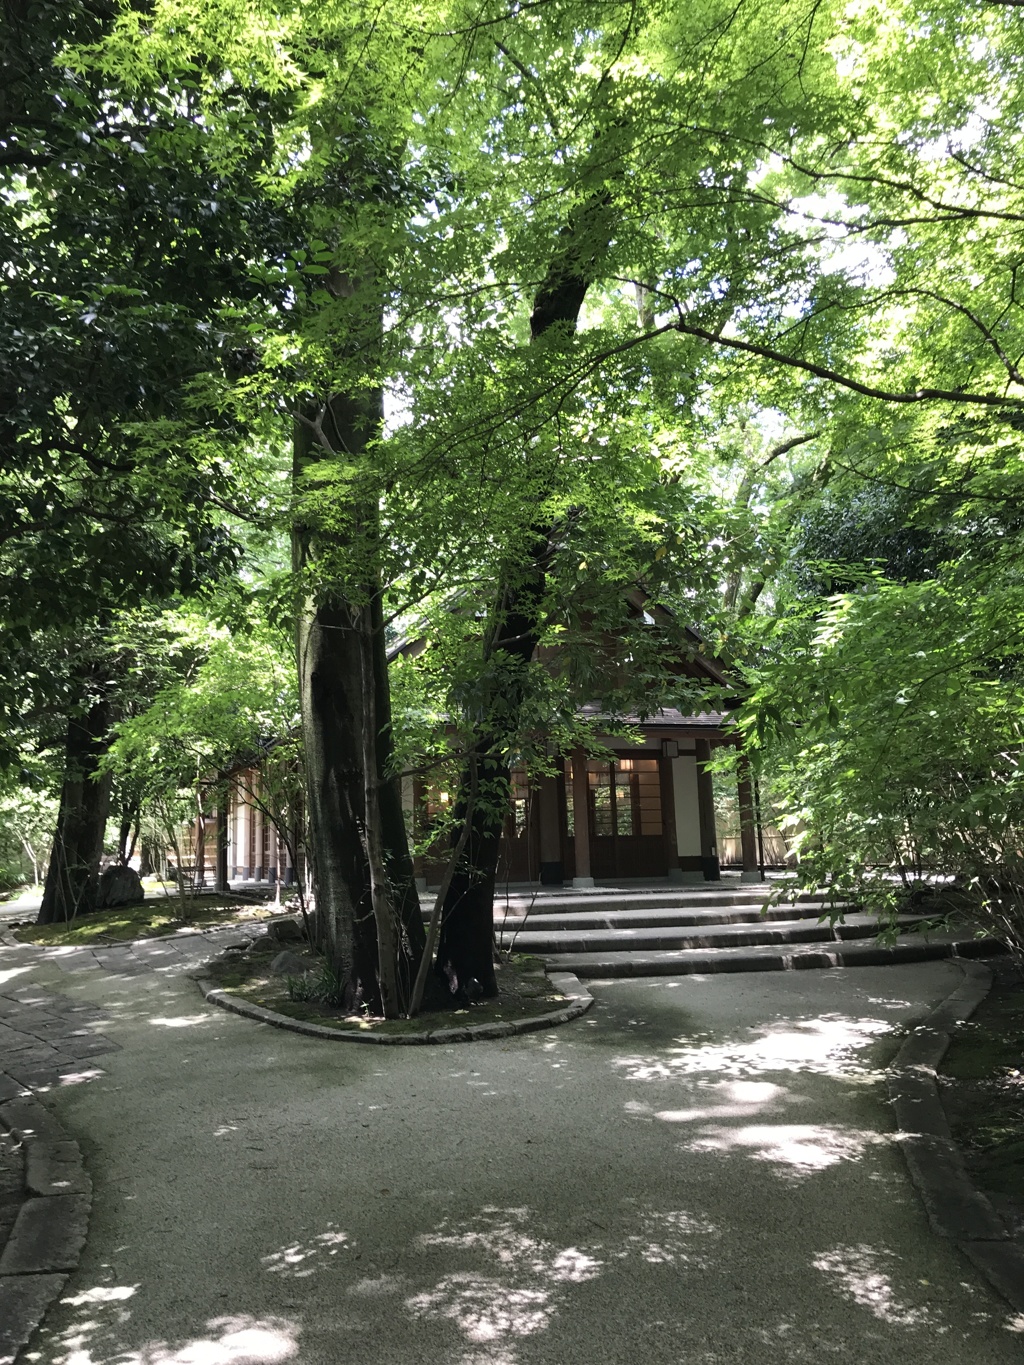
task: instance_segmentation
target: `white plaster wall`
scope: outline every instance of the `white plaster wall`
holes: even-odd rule
[[[678,853],[684,857],[700,856],[701,851],[697,786],[697,768],[695,755],[683,755],[672,760],[672,781],[674,798]]]

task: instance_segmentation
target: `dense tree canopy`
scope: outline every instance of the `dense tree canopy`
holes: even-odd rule
[[[401,763],[462,765],[454,868],[438,963],[449,990],[488,986],[490,891],[511,758],[535,753],[541,729],[586,744],[578,702],[598,699],[613,717],[685,695],[661,661],[697,626],[732,660],[747,706],[740,720],[772,797],[798,827],[805,875],[849,878],[874,865],[988,875],[1016,838],[1019,433],[1024,417],[1020,147],[1024,29],[1014,7],[705,0],[684,7],[664,0],[287,4],[287,0],[31,5],[12,0],[0,136],[0,223],[8,297],[0,385],[0,606],[10,662],[2,696],[11,734],[38,745],[42,711],[79,723],[96,701],[70,654],[59,666],[54,623],[109,633],[127,611],[160,611],[232,573],[266,582],[250,524],[292,536],[292,574],[277,573],[271,618],[295,631],[320,942],[363,999],[402,1012],[424,947],[395,777]],[[637,590],[670,607],[675,628],[641,630],[625,605]],[[386,646],[421,636],[433,647],[395,665],[395,715]],[[632,670],[604,666],[593,643],[619,633]],[[105,750],[119,718],[109,704],[90,743]],[[449,718],[446,755],[419,720]],[[967,816],[987,829],[965,853]],[[557,640],[560,668],[540,663]]]

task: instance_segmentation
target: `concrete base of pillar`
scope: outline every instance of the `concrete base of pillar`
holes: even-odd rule
[[[668,881],[672,883],[684,883],[687,879],[687,875],[681,868],[675,867],[668,870]]]
[[[595,887],[595,881],[593,877],[573,877],[571,884],[574,889],[587,889]]]
[[[743,871],[740,879],[742,883],[761,883],[764,879],[759,870],[755,869]]]
[[[427,880],[425,876],[415,876],[414,881],[415,887],[418,892],[425,892],[427,889]]]
[[[686,870],[680,869],[678,879],[672,877],[673,881],[677,880],[682,883],[689,884],[703,884],[705,880],[704,871]]]

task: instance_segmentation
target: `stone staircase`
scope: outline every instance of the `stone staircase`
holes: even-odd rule
[[[918,961],[955,956],[982,957],[1002,951],[998,941],[978,937],[966,926],[958,931],[930,931],[915,927],[926,923],[920,914],[900,917],[900,936],[891,946],[878,943],[879,922],[852,904],[842,905],[843,919],[832,924],[827,916],[832,906],[825,895],[804,895],[793,901],[764,908],[771,887],[762,884],[746,885],[724,881],[703,886],[622,886],[580,890],[519,891],[495,898],[495,931],[500,947],[542,957],[549,967],[589,978],[818,968]]]

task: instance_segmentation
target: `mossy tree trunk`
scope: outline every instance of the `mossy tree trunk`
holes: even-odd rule
[[[95,910],[99,876],[99,867],[109,809],[111,778],[109,773],[100,774],[99,767],[109,741],[112,708],[105,698],[92,703],[85,715],[69,719],[65,744],[65,765],[57,822],[38,920],[41,924],[71,921],[78,915]]]
[[[297,649],[305,760],[306,790],[317,943],[344,982],[346,1003],[394,1014],[403,1012],[425,940],[396,777],[391,772],[390,705],[380,585],[371,554],[377,519],[376,503],[366,499],[347,509],[344,531],[327,530],[302,517],[293,531],[293,564],[305,585],[305,601],[297,626]],[[297,489],[331,462],[354,460],[379,430],[382,417],[381,392],[363,391],[355,396],[335,395],[326,406],[327,422],[307,415],[295,426],[294,471]],[[346,539],[361,541],[353,560],[363,565],[362,581],[332,576],[331,560],[345,561]]]

